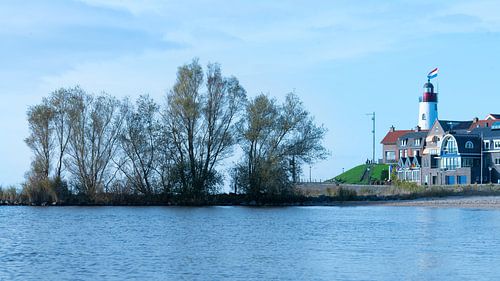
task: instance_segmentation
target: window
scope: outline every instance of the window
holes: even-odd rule
[[[461,166],[461,158],[459,157],[444,157],[439,160],[441,160],[440,167],[444,169],[451,170],[455,170]]]
[[[500,149],[500,140],[494,140],[494,149]]]
[[[402,139],[401,142],[401,146],[406,146],[407,144],[407,139]]]
[[[385,152],[386,154],[386,161],[395,161],[396,159],[396,155],[394,151],[387,151]]]
[[[485,140],[484,143],[484,149],[489,150],[490,148],[490,141],[489,140]]]
[[[496,158],[495,161],[495,165],[500,165],[500,158]]]
[[[455,183],[455,177],[453,176],[446,176],[445,179],[445,184],[448,185],[454,185]]]
[[[420,146],[421,142],[421,139],[415,139],[414,142],[415,147],[416,146]]]
[[[443,154],[457,154],[458,152],[458,148],[455,139],[451,137],[450,137],[446,139],[443,142],[442,150]],[[499,142],[499,148],[500,146],[500,140]]]
[[[426,115],[424,114],[422,114],[422,118],[420,119],[425,120],[426,120]]]
[[[465,145],[465,148],[468,149],[473,149],[474,147],[473,143],[471,142],[473,141],[467,141]]]
[[[457,176],[457,184],[466,184],[467,182],[467,177],[463,175],[459,175],[461,176]]]
[[[462,161],[462,167],[473,167],[474,165],[474,159],[470,158],[463,158]]]

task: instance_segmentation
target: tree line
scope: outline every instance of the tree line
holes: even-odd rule
[[[261,94],[253,98],[248,98],[245,90],[236,77],[224,77],[219,64],[211,63],[204,69],[195,58],[191,63],[178,67],[176,82],[166,96],[166,104],[160,105],[147,95],[143,95],[132,102],[128,97],[120,100],[105,93],[90,94],[80,87],[58,89],[43,99],[41,103],[30,107],[27,112],[29,135],[25,140],[33,155],[30,169],[26,174],[23,192],[30,203],[51,202],[75,202],[94,203],[114,201],[139,200],[143,202],[166,202],[174,200],[181,202],[204,202],[209,196],[219,193],[224,180],[224,168],[221,162],[236,154],[242,154],[239,160],[230,170],[231,183],[236,193],[256,198],[266,195],[280,195],[293,193],[293,186],[301,172],[301,165],[325,158],[326,150],[321,143],[326,131],[324,127],[317,125],[296,94],[289,93],[282,104],[267,95]]]

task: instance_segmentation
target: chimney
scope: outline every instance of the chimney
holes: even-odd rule
[[[394,132],[395,131],[395,127],[393,126],[390,127],[390,132]]]
[[[421,131],[421,127],[417,125],[415,128],[415,132],[420,132]]]
[[[474,117],[473,119],[473,123],[477,123],[479,120],[479,118],[478,117]]]

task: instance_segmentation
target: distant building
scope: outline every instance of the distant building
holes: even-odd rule
[[[437,94],[434,90],[434,86],[428,81],[424,86],[424,92],[419,102],[419,111],[418,126],[413,130],[395,130],[393,126],[381,142],[383,149],[383,162],[387,164],[397,163],[397,175],[399,179],[425,185],[444,185],[486,183],[500,183],[500,114],[489,114],[482,120],[475,118],[471,121],[438,120]]]

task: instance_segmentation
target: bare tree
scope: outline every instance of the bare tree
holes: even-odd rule
[[[190,64],[179,67],[176,83],[168,96],[168,102],[165,117],[167,126],[175,152],[173,158],[175,169],[174,174],[181,186],[181,192],[192,194],[196,196],[202,196],[212,192],[220,180],[220,176],[214,168],[220,161],[228,156],[235,142],[235,124],[246,97],[246,93],[235,77],[227,78],[222,76],[220,66],[216,64],[208,64],[207,73],[204,93],[202,89],[204,83],[203,70],[196,59]]]
[[[122,128],[123,119],[120,109],[120,102],[114,98],[104,94],[96,97],[89,95],[82,91],[72,98],[69,113],[72,134],[70,136],[69,141],[68,158],[66,162],[69,171],[73,176],[76,181],[77,190],[89,197],[90,200],[95,201],[97,193],[105,191],[114,178],[118,169],[113,164],[112,160],[116,155],[118,146],[117,144]]]
[[[148,96],[140,96],[136,103],[136,107],[127,102],[124,105],[126,109],[124,111],[124,127],[120,139],[121,148],[123,153],[124,160],[121,169],[136,191],[146,195],[150,195],[156,193],[158,184],[158,179],[157,169],[159,162],[161,151],[160,143],[161,131],[159,119],[159,106]]]
[[[61,180],[62,176],[64,160],[72,131],[72,127],[70,122],[69,115],[70,107],[72,100],[82,95],[83,91],[80,87],[76,87],[74,88],[62,88],[52,92],[49,101],[50,105],[53,111],[53,118],[52,120],[55,133],[56,151],[57,160],[55,170],[55,178]]]
[[[35,172],[45,179],[48,179],[51,167],[51,160],[54,149],[53,134],[54,130],[52,125],[52,121],[54,117],[54,112],[45,99],[42,104],[33,106],[29,108],[27,114],[30,133],[29,137],[25,139],[26,143],[34,153],[34,158],[32,167],[35,168]]]

